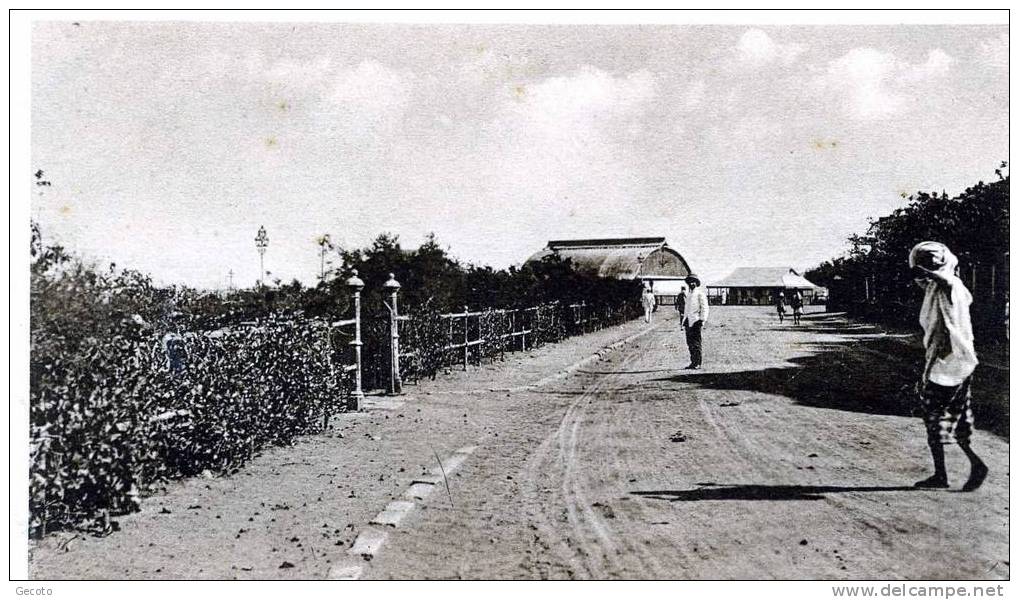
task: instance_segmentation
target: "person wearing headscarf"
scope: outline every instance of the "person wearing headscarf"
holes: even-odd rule
[[[978,362],[975,350],[969,308],[973,298],[957,274],[958,259],[943,243],[928,241],[917,244],[911,251],[908,262],[915,275],[914,282],[926,292],[918,319],[924,331],[923,341],[925,350],[924,369],[917,387],[935,470],[934,475],[915,484],[919,488],[945,488],[949,486],[945,463],[944,445],[955,442],[970,460],[970,474],[962,490],[971,491],[980,487],[989,469],[971,448],[970,440],[973,424],[971,405],[971,379]]]
[[[691,274],[686,277],[686,282],[691,290],[686,302],[684,314],[682,321],[691,358],[691,363],[685,369],[700,369],[702,362],[702,328],[708,317],[709,307],[707,296],[697,275]]]

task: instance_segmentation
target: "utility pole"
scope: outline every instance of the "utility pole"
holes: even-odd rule
[[[265,286],[263,281],[265,273],[264,266],[264,257],[268,244],[269,240],[264,226],[260,226],[255,241],[256,248],[260,257],[260,268],[258,282],[260,288]]]
[[[319,238],[320,252],[320,281],[325,281],[326,274],[325,265],[325,258],[327,251],[333,250],[333,246],[330,235],[327,233]]]

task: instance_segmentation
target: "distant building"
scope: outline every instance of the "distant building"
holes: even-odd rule
[[[816,297],[824,297],[825,289],[812,283],[792,268],[782,267],[742,267],[736,269],[729,275],[721,280],[707,285],[709,300],[717,304],[742,305],[770,305],[775,303],[779,292],[784,292],[787,302],[794,291],[798,290],[803,294],[805,304],[813,302]]]
[[[677,251],[668,246],[664,237],[641,237],[635,238],[561,240],[549,241],[544,249],[530,257],[527,262],[537,262],[551,255],[557,255],[563,259],[569,259],[577,271],[593,274],[601,277],[630,280],[639,280],[650,284],[660,303],[671,303],[681,287],[685,286],[684,278],[692,272],[687,262]]]

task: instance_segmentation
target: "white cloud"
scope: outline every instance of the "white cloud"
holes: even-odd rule
[[[532,85],[519,85],[513,89],[519,106],[531,116],[560,128],[563,123],[587,122],[592,119],[603,120],[631,115],[647,104],[655,95],[655,80],[648,70],[639,70],[617,78],[597,68],[585,66],[572,75],[551,77]]]
[[[365,119],[374,124],[397,119],[402,116],[408,104],[412,86],[410,75],[392,69],[375,61],[367,60],[362,62],[355,68],[341,71],[333,78],[331,101],[343,112],[359,118]]]
[[[941,49],[935,49],[930,51],[926,62],[911,68],[907,68],[907,78],[914,80],[922,80],[939,77],[947,75],[955,61],[955,60]]]
[[[978,61],[986,66],[1004,71],[1008,71],[1009,61],[1009,33],[1002,33],[996,37],[986,40],[981,43],[977,52]]]
[[[776,42],[762,30],[756,29],[750,29],[741,36],[736,48],[736,54],[742,63],[754,66],[760,66],[778,61],[785,64],[792,63],[805,50],[804,46],[797,44],[781,44]]]
[[[840,58],[831,62],[820,81],[822,91],[827,94],[834,93],[850,117],[861,120],[878,120],[890,117],[909,108],[912,86],[947,75],[955,60],[940,49],[931,50],[925,63],[911,64],[891,54],[870,48],[855,48]]]

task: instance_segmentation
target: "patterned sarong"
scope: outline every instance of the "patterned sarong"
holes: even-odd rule
[[[919,397],[929,442],[931,444],[947,444],[968,442],[973,428],[973,416],[971,408],[971,377],[966,379],[958,386],[942,386],[928,381]]]

